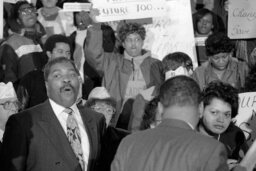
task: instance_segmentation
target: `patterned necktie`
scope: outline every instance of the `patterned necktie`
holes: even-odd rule
[[[73,110],[69,108],[67,108],[63,111],[68,114],[69,114],[67,120],[66,124],[67,126],[67,137],[76,156],[83,170],[84,170],[85,165],[83,157],[83,153],[81,143],[81,137],[78,125],[76,119],[75,119]]]

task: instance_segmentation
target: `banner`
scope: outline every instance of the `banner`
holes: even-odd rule
[[[166,0],[167,15],[163,17],[156,17],[152,18],[152,23],[145,25],[147,35],[144,44],[144,48],[151,50],[152,56],[162,60],[167,54],[179,51],[179,52],[183,52],[187,54],[191,57],[193,64],[194,68],[198,66],[195,47],[194,31],[193,28],[190,1],[186,0]]]
[[[232,39],[241,39],[256,38],[256,0],[232,0],[229,5],[228,20],[228,36]]]
[[[236,125],[242,129],[246,137],[248,145],[251,145],[256,138],[256,92],[249,92],[247,93],[240,93],[239,96],[239,107],[238,114],[233,120]]]
[[[63,11],[68,12],[75,12],[86,11],[90,11],[92,4],[90,3],[76,3],[78,2],[71,3],[67,2],[69,3],[64,3],[63,7]]]
[[[93,8],[95,8],[99,10],[100,15],[95,18],[99,22],[104,22],[120,20],[135,19],[145,18],[152,17],[157,17],[162,16],[166,14],[166,5],[165,0],[92,0],[93,6]]]
[[[188,54],[191,58],[195,69],[198,66],[195,47],[195,41],[192,21],[191,8],[190,1],[186,0],[166,0],[166,15],[162,17],[156,17],[134,20],[126,20],[126,22],[137,22],[144,25],[146,29],[146,36],[143,48],[151,51],[151,56],[160,60],[162,60],[167,54],[179,51]],[[112,21],[107,23],[115,30],[119,27],[120,21]],[[140,1],[146,1],[142,0]]]

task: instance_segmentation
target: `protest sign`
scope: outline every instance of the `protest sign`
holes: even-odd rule
[[[244,157],[240,163],[240,165],[246,168],[246,171],[253,171],[253,170],[255,166],[256,162],[255,157],[256,159],[256,139],[252,144]]]
[[[191,8],[190,1],[184,0],[166,0],[166,15],[161,17],[156,17],[148,18],[133,20],[126,20],[126,22],[138,22],[141,24],[143,24],[146,29],[146,37],[143,48],[151,51],[152,57],[162,60],[167,54],[179,51],[179,52],[183,52],[187,54],[191,57],[193,64],[194,68],[198,66],[195,47],[195,41],[192,21]],[[112,21],[107,23],[115,30],[119,27],[119,21]],[[146,1],[142,0],[140,1]]]
[[[79,3],[76,2],[72,3],[64,3],[63,7],[63,11],[73,12],[86,11],[90,11],[92,4],[90,3]]]
[[[228,20],[228,36],[232,39],[239,39],[256,38],[256,1],[254,0],[232,0],[229,5]]]
[[[93,8],[95,8],[99,10],[100,15],[95,18],[99,22],[103,22],[120,20],[135,19],[153,17],[162,16],[166,14],[166,1],[164,0],[92,0],[93,6]]]
[[[239,96],[239,107],[238,114],[233,120],[235,124],[243,130],[247,140],[248,144],[251,145],[252,143],[256,138],[256,125],[255,123],[256,119],[255,114],[256,116],[256,92],[249,92],[247,93],[240,93]]]
[[[183,52],[187,54],[191,57],[193,64],[194,68],[198,66],[195,47],[195,43],[193,27],[192,21],[191,8],[190,1],[184,0],[169,0],[171,1],[166,1],[167,15],[162,17],[152,17],[152,24],[146,24],[145,26],[147,35],[144,44],[144,48],[151,50],[152,56],[162,60],[167,54],[179,51],[179,52]]]
[[[14,4],[19,1],[21,0],[0,0],[3,1],[7,3],[11,3]],[[29,0],[27,0],[27,1],[28,1]]]

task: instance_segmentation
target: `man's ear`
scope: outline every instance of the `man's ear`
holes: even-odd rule
[[[44,82],[45,84],[47,94],[48,96],[48,82],[46,81]]]
[[[50,51],[47,51],[46,54],[49,60],[50,58],[51,60],[51,56],[52,56]]]
[[[203,116],[204,107],[203,102],[200,102],[199,107],[199,118],[202,118]]]
[[[163,104],[160,102],[158,102],[158,106],[157,107],[158,111],[161,116],[162,117],[163,117],[163,113],[164,109]]]

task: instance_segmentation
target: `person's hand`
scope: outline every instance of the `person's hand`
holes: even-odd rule
[[[228,159],[227,162],[229,169],[230,170],[237,166],[238,165],[238,161],[233,159]]]
[[[90,17],[90,12],[83,11],[82,10],[79,14],[81,18],[81,22],[84,23],[84,24],[87,28],[92,22],[91,18]]]
[[[90,13],[90,17],[94,23],[97,23],[96,18],[96,17],[100,15],[100,11],[99,10],[95,8],[91,8]]]

